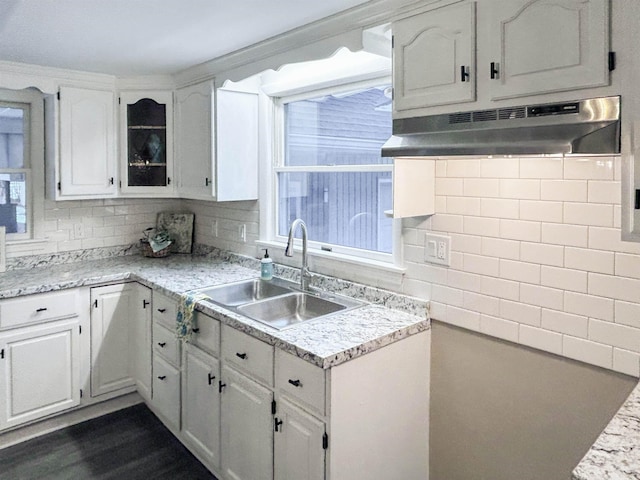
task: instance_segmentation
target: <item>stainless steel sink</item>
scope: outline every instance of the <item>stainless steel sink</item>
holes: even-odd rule
[[[228,307],[233,307],[268,298],[289,293],[291,290],[280,282],[264,281],[256,279],[249,280],[216,286],[200,290],[198,292],[208,296],[212,302]]]
[[[282,329],[332,314],[362,306],[362,302],[349,298],[322,292],[301,292],[297,287],[297,283],[275,278],[269,281],[254,279],[196,290],[208,296],[206,300],[277,329]]]
[[[293,292],[289,294],[247,304],[238,307],[237,311],[245,316],[279,329],[295,325],[312,319],[316,319],[349,308],[349,305],[302,292]]]

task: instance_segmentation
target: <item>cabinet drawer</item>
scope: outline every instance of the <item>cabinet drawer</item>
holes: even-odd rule
[[[80,310],[79,305],[79,291],[76,289],[32,295],[10,299],[0,301],[0,329],[7,329],[32,324],[67,318],[79,315]]]
[[[281,392],[318,412],[319,414],[324,415],[325,411],[325,370],[309,363],[307,361],[278,349],[275,354],[275,384],[277,389]]]
[[[222,357],[224,361],[229,363],[259,381],[269,386],[273,386],[273,347],[248,335],[223,324],[222,329]]]
[[[157,411],[162,415],[169,425],[177,430],[180,428],[180,372],[161,358],[155,357],[153,363],[152,403]]]
[[[220,348],[220,323],[219,321],[199,312],[194,312],[193,332],[189,342],[212,354],[218,356]]]
[[[153,295],[153,315],[154,321],[158,321],[170,329],[173,330],[176,324],[177,306],[177,301],[161,294],[154,292]]]
[[[180,365],[180,343],[173,330],[169,330],[154,320],[153,327],[153,344],[154,352],[165,358],[168,362],[177,367]]]

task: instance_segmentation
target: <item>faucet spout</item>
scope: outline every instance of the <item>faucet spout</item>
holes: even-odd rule
[[[293,257],[293,249],[294,235],[299,226],[302,234],[302,262],[300,276],[300,288],[304,291],[308,290],[309,285],[312,275],[308,268],[307,249],[307,227],[303,220],[298,218],[291,223],[288,235],[287,245],[285,251],[285,256],[289,257]]]

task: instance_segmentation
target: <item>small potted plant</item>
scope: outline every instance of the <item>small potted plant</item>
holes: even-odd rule
[[[144,256],[157,258],[169,256],[169,248],[172,242],[166,230],[159,230],[154,227],[149,227],[143,231],[143,237],[140,241],[140,246],[141,252]]]

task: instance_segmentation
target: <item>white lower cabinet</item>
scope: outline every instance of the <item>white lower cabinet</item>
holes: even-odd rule
[[[180,398],[180,371],[161,357],[154,354],[153,364],[152,401],[153,408],[167,425],[175,431],[179,430],[180,426],[180,415],[181,411]]]
[[[215,468],[219,468],[220,460],[220,367],[217,359],[192,345],[186,344],[185,349],[182,378],[182,434],[186,442],[209,464]]]
[[[271,480],[273,476],[273,417],[272,410],[273,392],[227,365],[223,365],[221,379],[221,458],[223,478],[237,480]]]
[[[76,319],[34,326],[0,334],[0,430],[11,427],[59,412],[80,405],[80,376],[79,323]]]
[[[133,364],[130,329],[135,322],[133,317],[136,300],[136,291],[132,284],[118,284],[91,289],[91,396],[94,397],[135,385],[133,373]]]
[[[325,450],[327,438],[325,434],[325,422],[304,411],[285,399],[280,397],[277,402],[277,412],[274,422],[274,475],[274,480],[323,480],[325,476]]]

